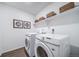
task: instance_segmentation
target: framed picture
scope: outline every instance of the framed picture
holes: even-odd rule
[[[26,29],[30,29],[31,27],[31,22],[27,21],[23,21],[23,28]]]
[[[23,26],[23,22],[24,21],[20,20],[13,19],[13,28],[21,28],[22,30]]]

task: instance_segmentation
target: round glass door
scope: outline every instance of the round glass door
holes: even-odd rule
[[[36,44],[35,49],[35,53],[36,57],[49,57],[53,56],[52,53],[48,47],[48,46],[41,42],[40,42]]]
[[[40,45],[37,49],[38,58],[39,57],[48,57],[47,53],[46,52]]]

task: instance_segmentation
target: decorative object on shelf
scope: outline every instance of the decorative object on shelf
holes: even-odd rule
[[[35,24],[37,22],[39,22],[39,20],[35,20]]]
[[[55,12],[51,12],[46,15],[47,17],[48,18],[52,16],[55,16],[57,14]]]
[[[17,20],[18,19],[13,19],[13,28],[17,28],[24,29],[30,29],[31,27],[31,22],[27,21]]]
[[[35,23],[41,21],[45,19],[45,17],[41,16],[43,17],[41,17],[37,20],[35,20]]]
[[[74,2],[71,2],[59,8],[60,13],[64,12],[71,9],[75,7],[75,6]]]
[[[24,21],[20,20],[13,19],[13,28],[23,28],[23,22]]]
[[[39,18],[40,21],[45,19],[46,18],[42,16],[42,17]]]
[[[26,29],[30,29],[31,27],[31,22],[25,21],[23,21],[23,28]]]

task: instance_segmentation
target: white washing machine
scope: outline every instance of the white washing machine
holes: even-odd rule
[[[35,43],[35,39],[36,33],[30,33],[26,35],[25,44],[25,48],[29,56],[31,57],[35,56],[34,47]]]
[[[70,55],[70,50],[69,41],[69,37],[68,36],[60,35],[53,34],[51,35],[38,35],[36,36],[37,38],[35,42],[35,56],[38,57],[66,57]]]

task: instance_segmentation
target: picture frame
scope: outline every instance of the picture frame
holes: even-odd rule
[[[13,28],[26,29],[30,29],[31,27],[31,22],[27,21],[17,20],[18,19],[13,19]]]
[[[23,28],[26,29],[30,29],[31,27],[31,22],[27,21],[23,21]]]
[[[23,21],[21,20],[13,19],[13,28],[17,28],[22,29],[23,27]]]

